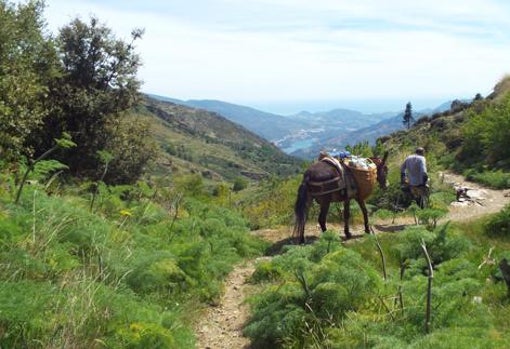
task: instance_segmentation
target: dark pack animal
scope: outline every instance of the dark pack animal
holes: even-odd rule
[[[305,243],[305,236],[304,231],[309,209],[314,200],[320,205],[320,210],[318,221],[322,231],[326,231],[326,219],[331,202],[343,202],[344,235],[348,239],[352,237],[349,229],[350,207],[350,200],[355,199],[362,211],[364,220],[365,232],[370,233],[367,210],[365,201],[371,194],[375,186],[375,181],[384,190],[387,186],[387,176],[388,170],[386,163],[388,153],[386,152],[382,159],[378,157],[369,158],[369,162],[375,165],[372,172],[370,167],[366,169],[362,168],[356,169],[352,163],[349,167],[349,160],[340,161],[336,165],[328,156],[322,156],[319,161],[312,164],[304,173],[302,182],[299,187],[295,204],[295,219],[294,234],[298,239],[298,243]]]

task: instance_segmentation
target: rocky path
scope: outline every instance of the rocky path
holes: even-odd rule
[[[255,287],[247,282],[254,271],[257,262],[271,257],[261,257],[254,260],[247,261],[235,267],[225,281],[225,291],[219,304],[209,308],[196,328],[197,340],[197,349],[250,349],[250,340],[242,335],[242,329],[249,316],[249,311],[248,306],[244,301],[248,295],[255,291]],[[275,243],[290,236],[290,231],[270,229],[256,231],[252,233],[262,238]]]
[[[249,310],[244,301],[247,295],[254,291],[254,286],[250,285],[247,281],[254,271],[257,260],[252,260],[236,266],[225,282],[225,292],[218,306],[210,307],[197,326],[196,332],[198,340],[196,349],[250,349],[250,343],[248,339],[242,336],[242,329],[249,315]],[[498,212],[506,205],[510,203],[510,191],[491,190],[474,183],[466,181],[462,176],[445,173],[442,177],[443,181],[456,188],[468,188],[467,197],[463,198],[457,202],[452,203],[447,219],[455,221],[465,221],[478,218],[483,215]],[[254,233],[269,241],[276,243],[289,238],[292,231],[288,228],[280,230],[261,230]],[[311,223],[306,230],[306,236],[320,236],[320,230]],[[331,226],[331,229],[340,229],[340,227]],[[383,231],[375,229],[376,234]]]
[[[212,307],[208,310],[198,326],[197,333],[197,349],[240,349],[249,348],[249,340],[242,335],[242,328],[248,316],[248,310],[244,300],[247,295],[249,287],[247,280],[252,274],[255,268],[253,260],[237,266],[236,266],[225,281],[225,292],[218,306]]]
[[[446,173],[443,176],[444,182],[449,184],[455,188],[467,188],[467,197],[462,197],[459,202],[455,202],[450,205],[449,213],[447,219],[454,221],[462,221],[475,219],[485,215],[498,212],[504,207],[510,203],[510,190],[496,190],[485,188],[478,184],[464,180],[462,176]]]

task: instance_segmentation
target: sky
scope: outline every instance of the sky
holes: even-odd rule
[[[143,63],[138,76],[143,81],[142,92],[180,99],[215,99],[284,115],[306,110],[313,112],[344,108],[368,112],[398,111],[405,109],[406,102],[411,102],[414,110],[433,108],[448,100],[470,98],[479,93],[485,96],[492,92],[494,85],[510,72],[510,1],[502,0],[219,0],[46,0],[45,18],[50,31],[55,32],[76,17],[86,21],[93,15],[111,29],[117,37],[130,42],[130,32],[137,27],[145,30],[143,38],[136,42],[136,51],[141,57]]]

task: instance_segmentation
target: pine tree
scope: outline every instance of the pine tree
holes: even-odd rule
[[[411,124],[414,120],[414,118],[412,115],[412,107],[411,102],[409,102],[406,104],[406,108],[403,117],[403,123],[407,128],[408,129],[410,128]]]

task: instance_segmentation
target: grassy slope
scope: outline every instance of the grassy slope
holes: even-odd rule
[[[59,189],[50,196],[44,196],[44,185],[27,188],[18,207],[11,204],[14,194],[13,175],[2,172],[0,180],[0,251],[3,262],[0,266],[1,282],[0,327],[3,343],[37,348],[36,339],[48,347],[105,347],[100,342],[105,341],[112,347],[150,347],[173,348],[185,344],[192,347],[193,337],[181,317],[192,316],[196,309],[182,303],[189,300],[186,292],[196,291],[193,297],[210,301],[220,293],[220,280],[229,270],[231,264],[243,257],[256,254],[259,247],[247,237],[246,226],[242,219],[209,202],[197,200],[179,202],[180,193],[161,188],[146,188],[142,185],[128,189],[102,188],[94,212],[89,211],[90,193],[83,188]],[[173,174],[184,173],[208,174],[214,180],[232,179],[244,173],[276,175],[299,172],[299,162],[286,156],[263,140],[213,114],[167,103],[154,103],[149,100],[137,112],[142,117],[152,119],[155,138],[165,151],[158,160],[159,169]],[[439,153],[454,154],[457,147],[447,142],[456,131],[463,112],[454,112],[423,121],[406,134],[397,133],[384,144],[400,154],[418,144],[431,148],[430,158],[432,167],[438,163]],[[509,247],[507,239],[482,239],[479,226],[460,228],[473,241],[474,253],[470,258],[476,267],[491,246]],[[483,296],[489,308],[500,321],[493,323],[498,327],[494,335],[501,335],[508,326],[508,303],[502,304],[502,296],[487,288]],[[284,189],[268,187],[279,206],[294,200]],[[381,243],[389,247],[397,237],[388,234]],[[379,260],[372,245],[367,259]],[[180,157],[170,153],[168,145],[177,153],[181,149]]]
[[[420,146],[425,147],[428,161],[434,166],[438,163],[444,166],[448,166],[452,168],[461,168],[462,166],[456,159],[462,149],[463,143],[463,139],[462,128],[472,113],[476,114],[481,112],[488,106],[495,105],[499,103],[510,94],[510,77],[506,77],[496,84],[492,93],[484,99],[463,105],[454,106],[449,110],[420,118],[416,122],[409,130],[398,131],[388,136],[380,138],[383,142],[385,149],[389,150],[391,154],[398,154],[398,162],[402,155],[414,151],[415,146]]]
[[[217,180],[232,180],[239,176],[254,179],[265,178],[276,175],[291,175],[297,173],[300,169],[301,161],[285,154],[271,143],[241,127],[214,113],[147,98],[138,112],[152,119],[154,137],[160,145],[162,150],[158,163],[160,170],[165,167],[174,173],[200,173],[206,177]]]

